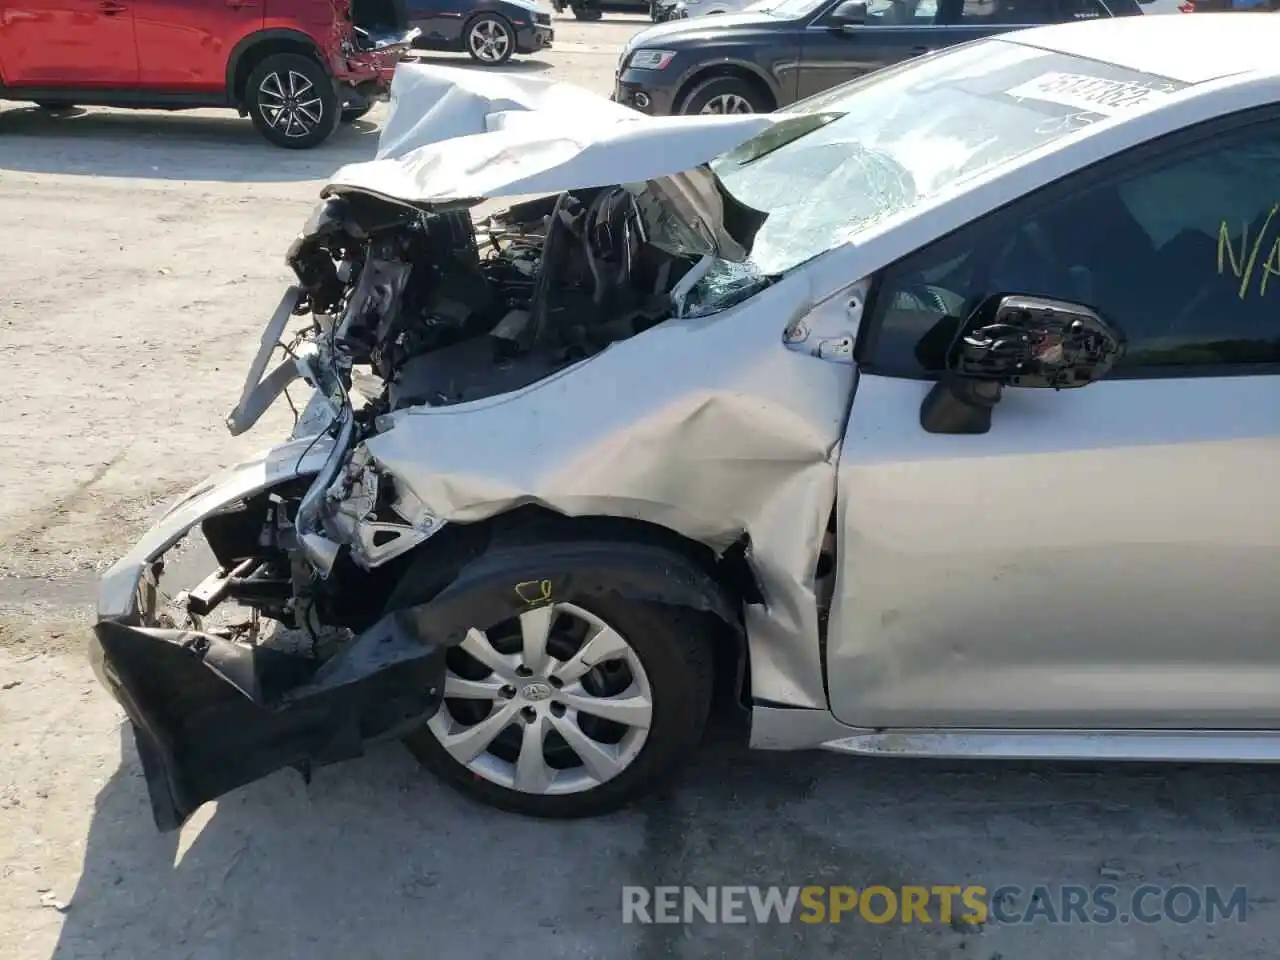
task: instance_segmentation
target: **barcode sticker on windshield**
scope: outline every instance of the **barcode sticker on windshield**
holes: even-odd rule
[[[1006,91],[1009,96],[1059,104],[1104,115],[1115,115],[1121,111],[1145,104],[1154,99],[1168,95],[1167,91],[1157,89],[1138,83],[1120,81],[1053,71]]]

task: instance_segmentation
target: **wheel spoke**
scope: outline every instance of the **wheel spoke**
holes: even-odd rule
[[[500,678],[509,680],[515,678],[515,664],[512,659],[498,652],[490,643],[483,631],[472,627],[459,647],[465,652],[487,667]]]
[[[444,691],[444,697],[448,698],[478,700],[501,700],[500,692],[503,685],[501,681],[493,675],[482,680],[472,680],[461,677],[449,672],[446,676]]]
[[[648,698],[638,694],[622,695],[611,697],[595,697],[583,690],[580,685],[575,685],[575,689],[566,689],[558,692],[556,699],[579,712],[615,722],[632,728],[649,729],[652,717],[652,704]]]
[[[285,96],[281,82],[278,74],[274,72],[265,77],[260,86],[260,91],[274,98],[279,101],[283,101]]]
[[[496,736],[516,718],[518,709],[515,703],[511,702],[494,709],[488,717],[476,724],[453,731],[440,737],[441,745],[456,759],[465,765],[472,762],[485,752]]]
[[[561,717],[551,716],[551,723],[578,757],[589,774],[600,783],[610,779],[621,771],[624,765],[615,747],[594,741],[583,732],[577,724],[575,719],[568,713]]]
[[[560,667],[552,671],[552,675],[566,685],[578,680],[591,669],[600,663],[623,656],[628,651],[628,646],[621,636],[605,625],[592,635],[573,656]]]
[[[315,124],[320,123],[322,108],[320,99],[316,99],[297,104],[297,112],[310,121]],[[314,110],[313,105],[317,105]]]
[[[290,71],[290,86],[291,96],[296,99],[313,87],[313,85],[304,75]]]
[[[524,665],[536,674],[543,674],[548,664],[547,641],[556,613],[554,605],[548,604],[542,607],[520,614],[519,618],[522,640],[522,652]]]
[[[547,791],[554,776],[554,771],[547,765],[544,752],[544,740],[546,732],[546,718],[540,717],[533,722],[527,723],[524,728],[521,745],[515,766],[514,784],[516,789],[529,793],[541,794]]]

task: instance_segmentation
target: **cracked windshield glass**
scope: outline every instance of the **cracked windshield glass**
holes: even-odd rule
[[[886,70],[779,111],[787,119],[711,163],[727,192],[740,202],[768,214],[745,263],[716,262],[690,295],[690,315],[720,311],[746,298],[792,268],[828,250],[855,240],[859,233],[888,216],[904,212],[940,192],[1099,120],[1139,107],[1185,86],[1170,79],[992,39]]]

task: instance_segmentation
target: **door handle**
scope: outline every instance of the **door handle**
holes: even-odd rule
[[[105,15],[112,16],[126,12],[128,8],[125,5],[114,0],[102,0],[99,5],[100,12]]]
[[[926,46],[917,46],[912,48],[912,53],[921,55],[933,52],[933,48]]]
[[[238,9],[249,8],[257,6],[256,0],[225,0],[225,5],[232,9]]]

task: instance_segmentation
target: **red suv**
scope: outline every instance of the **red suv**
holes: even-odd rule
[[[0,99],[30,101],[51,109],[79,104],[160,109],[230,107],[249,117],[264,137],[278,146],[297,149],[314,147],[328,138],[342,120],[354,120],[387,95],[395,65],[410,48],[416,32],[362,22],[352,7],[359,0],[0,0]]]

